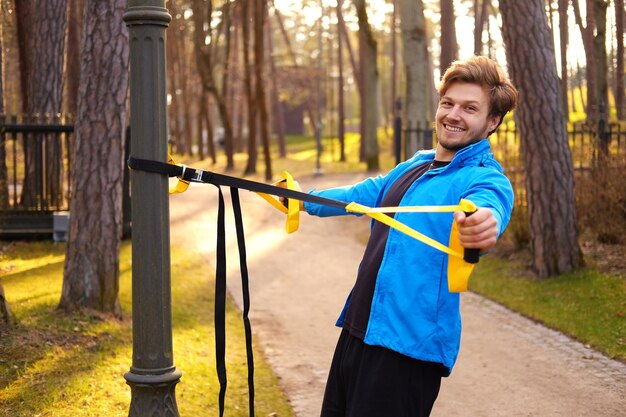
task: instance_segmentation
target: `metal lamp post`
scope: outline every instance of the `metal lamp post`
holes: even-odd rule
[[[182,375],[173,364],[172,340],[168,181],[166,176],[134,170],[131,174],[132,216],[132,286],[133,352],[132,365],[125,377],[132,390],[129,417],[179,417],[175,396],[175,387]],[[129,0],[124,19],[129,29],[130,52],[131,124],[131,153],[134,157],[162,161],[167,161],[167,134],[165,48],[165,32],[171,19],[163,0]]]

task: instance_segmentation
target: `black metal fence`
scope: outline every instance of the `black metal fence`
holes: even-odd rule
[[[73,126],[61,123],[59,119],[41,118],[18,119],[2,117],[0,121],[0,238],[13,238],[45,236],[49,237],[53,234],[54,212],[68,212],[71,189],[71,147],[73,143]]]
[[[626,122],[614,122],[608,123],[602,121],[596,125],[585,122],[569,123],[568,128],[569,142],[574,170],[579,173],[590,170],[603,154],[611,164],[626,168]],[[495,133],[490,136],[492,151],[497,159],[502,165],[507,175],[515,177],[524,175],[524,165],[520,135],[513,122],[509,122],[501,125]],[[436,143],[436,136],[432,126],[418,127],[402,129],[404,156],[413,154],[412,148],[418,149],[435,147]],[[546,137],[545,140],[554,140],[554,138]]]
[[[67,222],[72,188],[72,171],[73,165],[74,125],[61,123],[59,119],[19,119],[15,117],[7,118],[0,115],[0,238],[49,237],[54,233],[57,219],[63,228]],[[126,171],[124,181],[124,236],[130,234],[130,209],[128,176]]]
[[[579,229],[591,231],[600,242],[613,243],[622,241],[626,230],[626,122],[606,122],[601,120],[597,125],[586,122],[569,123],[567,129],[574,173],[576,205]],[[491,149],[496,158],[502,165],[505,173],[512,183],[516,197],[512,223],[509,228],[513,234],[516,244],[524,245],[528,238],[527,212],[526,207],[527,203],[525,183],[526,179],[523,150],[520,135],[513,122],[503,123],[495,133],[490,136]],[[409,149],[412,143],[423,141],[422,149],[436,146],[436,137],[431,125],[424,128],[405,129],[402,131],[404,155],[411,155]],[[542,139],[549,141],[555,139],[547,136]],[[537,128],[537,134],[542,135],[541,130]],[[396,144],[396,152],[402,147]]]

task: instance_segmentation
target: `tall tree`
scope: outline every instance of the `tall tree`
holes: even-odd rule
[[[66,110],[68,113],[75,117],[77,111],[78,89],[80,74],[80,44],[84,2],[81,0],[69,0],[67,43],[67,63],[66,67],[67,87]]]
[[[377,62],[377,42],[368,18],[365,0],[353,0],[357,13],[359,25],[359,34],[361,57],[360,68],[362,76],[363,90],[363,95],[361,101],[361,120],[362,124],[361,143],[364,159],[366,163],[368,171],[374,171],[379,169],[378,148],[377,129],[379,116],[378,112],[379,76]]]
[[[0,135],[0,210],[8,208],[9,204],[8,181],[8,173],[6,161],[6,150],[5,135]],[[5,110],[4,105],[4,58],[3,35],[4,4],[0,2],[0,117],[4,117]]]
[[[338,135],[340,150],[340,156],[339,160],[342,162],[346,162],[345,149],[345,115],[344,92],[344,78],[343,55],[343,37],[341,33],[341,23],[338,17],[337,26],[337,53],[338,75],[337,83],[338,95],[338,100],[337,104],[338,110]],[[337,17],[342,16],[341,8],[343,7],[343,0],[337,0],[336,11]],[[395,30],[393,35],[395,38]]]
[[[47,115],[51,117],[61,112],[63,92],[63,79],[67,0],[51,0],[44,2],[33,0],[22,0],[15,3],[17,21],[18,47],[20,62],[23,113],[29,116],[40,115]],[[27,172],[22,190],[22,204],[29,208],[35,206],[38,196],[43,197],[38,187],[36,174],[37,154],[42,155],[45,150],[46,169],[45,179],[49,180],[60,178],[62,166],[60,162],[61,154],[61,146],[59,137],[45,137],[38,135],[24,144]],[[60,183],[53,181],[46,184],[49,201],[56,201],[61,192]],[[48,142],[44,148],[44,141]]]
[[[248,157],[246,166],[244,170],[244,175],[256,173],[256,166],[258,157],[257,136],[257,107],[255,104],[255,100],[252,65],[250,63],[250,37],[249,24],[254,6],[254,1],[248,0],[242,0],[241,5],[242,39],[243,38],[242,46],[245,90],[248,114]]]
[[[569,121],[568,91],[568,73],[567,52],[569,39],[568,8],[569,4],[568,0],[558,0],[559,29],[560,49],[561,87],[562,107],[563,105],[565,121]]]
[[[225,57],[219,57],[216,46],[222,33],[225,38],[225,44],[229,46],[230,32],[230,1],[226,1],[222,6],[222,14],[223,18],[217,28],[212,25],[213,7],[213,0],[193,0],[192,5],[194,28],[194,48],[197,67],[204,88],[213,97],[218,109],[224,132],[224,143],[227,160],[226,170],[234,169],[233,135],[232,122],[227,104],[226,86],[228,86],[229,62],[229,49],[227,46],[224,51]],[[222,75],[221,81],[217,78],[216,73],[219,68]],[[206,41],[211,38],[211,42]]]
[[[617,116],[620,121],[624,119],[625,106],[624,65],[624,21],[625,17],[624,6],[624,0],[615,0],[616,37],[617,41],[616,55],[615,82],[615,101],[617,112]]]
[[[459,51],[456,34],[455,15],[454,4],[453,0],[440,0],[441,24],[441,43],[440,66],[440,72],[442,75],[454,60],[458,59],[458,51]]]
[[[429,79],[431,73],[428,69],[428,59],[426,21],[424,15],[423,1],[398,0],[400,15],[401,30],[403,42],[403,54],[406,82],[406,104],[404,109],[405,131],[405,145],[407,157],[420,149],[430,148],[433,143],[428,143],[420,133],[427,128],[430,118],[430,83]]]
[[[483,47],[482,36],[485,25],[489,21],[488,12],[488,8],[490,5],[490,0],[474,0],[474,13],[475,17],[474,28],[474,55],[482,55]]]
[[[595,100],[598,105],[598,116],[607,121],[609,113],[608,90],[608,69],[606,43],[606,34],[608,1],[602,0],[587,0],[593,2],[593,12],[595,24],[595,29],[593,39],[593,44],[596,74],[595,72],[595,83],[596,89],[593,93],[595,97]],[[605,152],[608,144],[601,142],[601,147]]]
[[[270,53],[268,57],[271,83],[271,96],[272,110],[276,113],[273,119],[276,130],[280,158],[285,158],[287,153],[286,151],[285,132],[285,121],[284,110],[280,103],[276,64],[276,60],[274,54]],[[266,31],[267,47],[270,52],[274,50],[272,35],[271,19],[268,18],[266,22]]]
[[[272,180],[272,172],[270,152],[269,133],[269,118],[267,108],[267,100],[265,86],[265,52],[266,44],[264,40],[265,28],[265,24],[267,13],[267,7],[266,0],[258,0],[255,2],[254,15],[254,54],[256,87],[255,91],[256,105],[259,110],[259,126],[264,153],[265,171],[265,180]]]
[[[81,50],[81,74],[78,96],[78,114],[75,126],[74,167],[72,174],[73,193],[70,205],[71,214],[62,294],[59,307],[68,310],[84,307],[117,314],[121,313],[118,297],[119,281],[119,252],[122,233],[122,185],[124,161],[124,134],[127,121],[127,106],[129,51],[127,29],[122,19],[126,6],[126,0],[87,0],[85,4],[85,17]]]
[[[572,0],[572,4],[576,23],[580,30],[585,54],[587,91],[586,106],[587,117],[591,117],[591,120],[597,120],[598,112],[596,97],[596,71],[597,73],[594,45],[594,38],[595,24],[593,8],[593,0],[586,1],[586,25],[582,20],[579,3],[579,0]]]
[[[5,209],[8,205],[8,192],[6,175],[7,171],[5,158],[5,150],[4,135],[0,135],[0,209]],[[0,327],[14,322],[15,318],[11,311],[7,300],[6,299],[4,290],[2,285],[0,283]],[[0,115],[4,113],[4,109],[3,68],[4,57],[3,52],[3,46],[2,13],[0,13]],[[0,9],[3,9],[3,5],[0,3]]]
[[[573,178],[573,168],[566,127],[560,102],[559,83],[556,71],[554,47],[542,0],[517,1],[513,0],[499,0],[503,20],[502,31],[506,50],[508,67],[513,82],[520,91],[520,102],[515,115],[520,132],[526,175],[526,191],[533,266],[539,276],[543,278],[570,271],[582,264],[582,256],[578,243]],[[537,126],[541,126],[542,133],[537,135]]]

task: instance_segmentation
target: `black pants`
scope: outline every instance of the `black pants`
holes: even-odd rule
[[[344,329],[341,334],[334,354],[323,401],[321,417],[425,417],[429,416],[440,389],[441,379],[441,364],[419,361],[382,347],[366,345],[362,340],[351,335]]]

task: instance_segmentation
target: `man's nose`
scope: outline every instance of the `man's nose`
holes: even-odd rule
[[[460,117],[460,106],[458,105],[454,105],[450,110],[447,115],[447,117],[453,119],[458,120]]]

